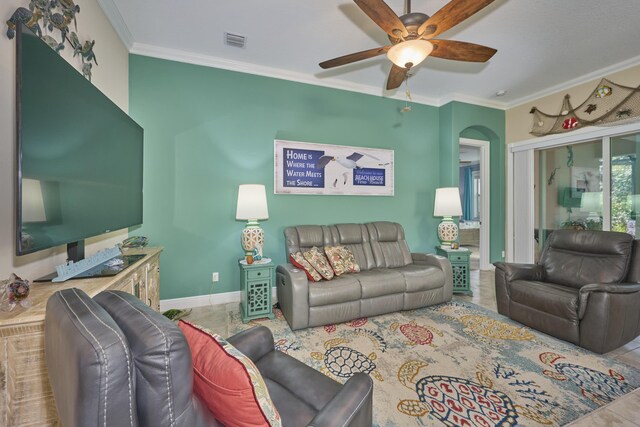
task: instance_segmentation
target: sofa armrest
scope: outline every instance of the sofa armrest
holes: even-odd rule
[[[631,341],[640,335],[640,312],[638,308],[640,304],[640,284],[632,283],[628,284],[623,283],[619,284],[589,284],[582,287],[579,292],[580,346],[598,353],[605,353],[615,349]]]
[[[544,280],[545,275],[544,266],[537,264],[523,264],[511,263],[497,262],[493,264],[497,270],[501,270],[505,275],[505,279],[509,282],[517,280],[529,280],[540,281]]]
[[[516,280],[543,280],[545,273],[543,267],[537,264],[522,264],[498,262],[494,263],[495,269],[495,287],[497,307],[499,313],[510,318],[510,295],[509,282]]]
[[[426,265],[431,265],[439,268],[443,271],[445,278],[444,288],[446,293],[450,295],[448,299],[451,298],[453,291],[453,275],[451,263],[449,261],[446,257],[434,254],[426,253],[411,253],[412,259],[415,264]]]
[[[371,378],[367,375],[363,373],[356,373],[345,383],[337,394],[320,410],[309,424],[309,426],[316,427],[370,427],[372,424],[372,413],[373,405],[372,401],[373,393],[373,384]]]
[[[276,281],[278,302],[283,313],[292,330],[302,329],[308,327],[309,307],[308,298],[308,279],[304,271],[290,264],[283,265],[278,265],[276,269]]]
[[[250,329],[242,331],[227,339],[228,342],[245,355],[255,363],[263,357],[274,350],[274,340],[271,332],[266,326],[257,326]]]
[[[579,319],[583,318],[587,307],[590,294],[596,292],[602,292],[612,294],[630,294],[640,292],[640,284],[630,283],[617,283],[615,284],[588,284],[581,287],[579,291]]]

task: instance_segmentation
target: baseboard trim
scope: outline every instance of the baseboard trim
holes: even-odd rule
[[[188,297],[169,299],[164,299],[160,301],[160,310],[163,312],[170,309],[184,309],[237,302],[241,302],[241,291],[233,291],[222,293],[210,294]],[[275,302],[277,298],[276,295],[276,289],[275,286],[272,290],[272,300]]]

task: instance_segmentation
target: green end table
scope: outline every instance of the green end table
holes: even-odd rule
[[[437,254],[446,257],[451,263],[453,274],[453,292],[458,293],[465,293],[472,295],[470,288],[470,258],[471,252],[467,249],[464,248],[460,249],[443,248],[439,246],[436,246],[436,250]]]
[[[272,292],[274,265],[270,261],[261,263],[255,262],[250,265],[246,264],[245,260],[240,260],[239,265],[241,276],[241,299],[240,308],[242,320],[245,323],[253,319],[268,317],[273,320],[274,316],[272,309]]]

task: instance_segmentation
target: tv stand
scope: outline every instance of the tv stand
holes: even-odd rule
[[[46,302],[51,295],[58,290],[70,288],[79,288],[92,297],[105,290],[121,290],[135,295],[155,310],[159,310],[159,288],[160,282],[159,261],[162,248],[127,249],[124,255],[142,255],[141,259],[134,263],[128,268],[115,276],[55,283],[32,284],[30,295],[33,303],[31,308],[25,309],[18,305],[12,312],[0,312],[0,391],[0,426],[15,426],[25,424],[43,426],[56,426],[60,425],[48,377],[44,351],[44,329]]]

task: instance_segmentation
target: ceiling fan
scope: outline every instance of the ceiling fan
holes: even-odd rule
[[[383,0],[354,0],[357,6],[388,34],[391,45],[358,52],[321,62],[319,67],[326,69],[348,64],[381,55],[385,53],[393,63],[387,81],[386,89],[391,90],[400,87],[410,69],[416,66],[430,55],[438,58],[471,62],[487,62],[498,50],[469,42],[433,39],[440,34],[470,17],[495,0],[453,0],[430,17],[423,13],[411,13],[411,0],[406,0],[407,14],[398,17],[394,12]]]

